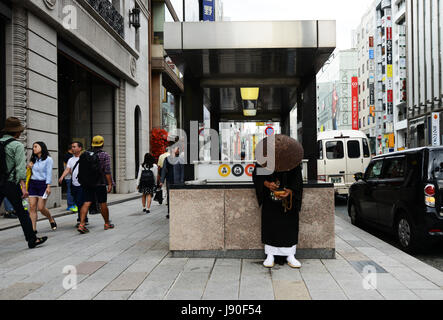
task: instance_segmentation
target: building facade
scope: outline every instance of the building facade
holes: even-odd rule
[[[58,177],[63,170],[62,159],[69,143],[74,140],[81,141],[88,148],[94,135],[102,135],[105,139],[104,150],[111,154],[116,193],[128,193],[136,190],[136,158],[140,159],[149,148],[149,102],[150,86],[146,71],[149,67],[148,39],[150,14],[148,0],[31,0],[22,1],[1,2],[2,57],[4,90],[2,94],[5,110],[1,110],[2,117],[16,116],[21,120],[26,129],[21,138],[30,157],[33,143],[37,141],[45,141],[54,160],[52,191],[48,203],[49,207],[60,206],[62,197],[62,188],[58,186]]]
[[[392,5],[393,29],[393,59],[394,95],[393,99],[394,105],[394,123],[395,145],[395,150],[402,150],[406,147],[407,135],[407,83],[406,48],[406,0],[396,0]]]
[[[443,5],[440,1],[406,0],[407,49],[407,107],[408,127],[407,144],[409,148],[430,145],[441,145],[442,141],[441,130],[441,121],[443,82],[442,62],[443,58]]]
[[[357,49],[350,49],[348,50],[335,50],[323,67],[317,75],[317,130],[320,132],[331,130],[348,130],[352,129],[352,90],[351,86],[352,78],[357,76]]]
[[[365,133],[369,139],[372,152],[377,153],[377,142],[376,127],[377,115],[375,111],[376,92],[375,91],[375,43],[374,39],[375,27],[375,3],[367,11],[363,17],[361,23],[354,32],[353,37],[353,46],[357,51],[358,84],[359,108],[359,129]]]

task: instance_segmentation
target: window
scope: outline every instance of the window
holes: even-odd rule
[[[382,164],[383,166],[383,161],[381,160],[379,160],[374,162],[369,165],[365,175],[366,180],[367,179],[376,179],[380,178],[381,174]]]
[[[368,141],[367,139],[362,139],[363,145],[363,153],[365,158],[366,158],[370,157],[370,153]]]
[[[405,159],[406,158],[403,157],[399,158],[385,159],[385,167],[384,178],[388,179],[403,178],[405,173]]]
[[[347,148],[348,156],[351,160],[352,159],[360,158],[360,144],[358,140],[351,140],[347,142]]]
[[[366,126],[366,119],[367,118],[363,117],[363,126]]]
[[[323,141],[318,141],[318,150],[319,154],[318,155],[318,159],[321,160],[323,159]]]
[[[343,142],[341,141],[330,141],[326,143],[326,154],[328,159],[340,159],[344,158]]]

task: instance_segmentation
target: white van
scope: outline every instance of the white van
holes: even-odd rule
[[[319,148],[318,169],[318,180],[334,184],[335,193],[341,195],[348,195],[349,188],[355,181],[354,174],[358,172],[365,172],[366,168],[371,160],[371,153],[369,143],[366,134],[360,131],[352,130],[336,130],[318,133],[317,139]]]

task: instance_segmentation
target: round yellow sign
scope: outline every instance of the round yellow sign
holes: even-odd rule
[[[225,177],[229,176],[231,172],[231,167],[230,169],[229,165],[223,164],[222,166],[221,164],[218,170],[220,176]]]

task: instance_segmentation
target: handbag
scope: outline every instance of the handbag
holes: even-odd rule
[[[31,168],[27,168],[26,171],[26,190],[29,190],[29,182],[32,175],[32,170]]]
[[[160,202],[158,203],[161,205],[163,201],[163,195],[162,188],[159,188],[157,185],[157,189],[154,196],[154,201]]]

